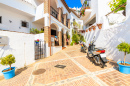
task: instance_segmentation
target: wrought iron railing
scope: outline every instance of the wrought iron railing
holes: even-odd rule
[[[51,15],[57,19],[58,19],[58,13],[51,5]]]
[[[61,20],[64,25],[64,18],[62,16]]]

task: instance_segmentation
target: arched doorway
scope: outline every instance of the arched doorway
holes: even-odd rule
[[[51,46],[59,46],[59,42],[58,31],[58,26],[56,24],[52,23],[51,26],[51,43],[52,41]]]

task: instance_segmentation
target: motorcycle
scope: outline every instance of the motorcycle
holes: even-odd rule
[[[101,68],[104,68],[105,64],[109,61],[106,59],[105,48],[95,48],[94,41],[95,43],[94,38],[95,38],[94,36],[93,41],[90,42],[88,49],[87,56],[92,60],[94,61],[92,62],[98,65],[100,65]]]
[[[81,52],[86,53],[87,47],[84,43],[85,42],[80,42],[81,48]]]

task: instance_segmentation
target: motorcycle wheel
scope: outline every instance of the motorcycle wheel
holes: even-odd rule
[[[97,56],[96,55],[93,59],[95,64],[96,63],[97,65],[97,59],[96,61]]]
[[[105,65],[103,61],[101,61],[100,66],[102,68],[104,68]]]

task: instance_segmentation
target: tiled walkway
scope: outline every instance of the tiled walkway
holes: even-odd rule
[[[37,62],[32,66],[28,68],[13,78],[9,80],[4,80],[0,81],[0,86],[130,86],[130,75],[123,74],[117,71],[117,64],[113,61],[109,61],[111,62],[107,63],[107,67],[103,68],[100,68],[100,67],[93,64],[90,61],[86,56],[86,53],[84,53],[80,52],[80,47],[79,45],[75,45],[66,48],[63,50],[53,55],[38,62]],[[58,65],[65,66],[65,68],[58,68],[54,66]],[[38,71],[39,70],[41,71]]]

